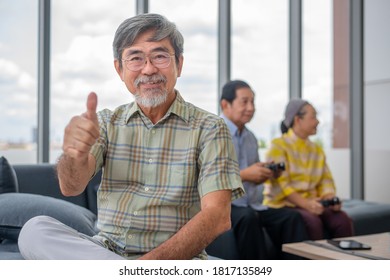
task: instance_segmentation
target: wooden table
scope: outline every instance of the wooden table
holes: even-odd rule
[[[352,239],[371,246],[371,250],[342,250],[330,244],[325,240],[312,241],[308,241],[296,243],[283,244],[282,251],[310,259],[322,260],[333,259],[337,260],[374,259],[390,259],[390,232],[385,233],[359,236],[355,236],[346,238],[339,238],[336,240],[348,239]]]

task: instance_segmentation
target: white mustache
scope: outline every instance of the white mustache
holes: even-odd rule
[[[157,75],[149,76],[142,76],[137,78],[134,83],[137,88],[141,83],[161,83],[159,82],[165,83],[167,79],[166,78],[166,77],[162,75],[156,74]]]

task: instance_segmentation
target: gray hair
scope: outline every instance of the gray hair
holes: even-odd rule
[[[300,99],[296,98],[297,99],[291,99],[286,107],[285,112],[285,117],[281,124],[281,129],[282,133],[287,133],[288,129],[292,127],[294,123],[294,117],[296,116],[303,117],[303,115],[307,112],[303,110],[304,106],[309,104],[310,106],[310,103],[305,100]]]
[[[131,46],[137,38],[137,37],[143,33],[151,30],[155,30],[154,35],[150,39],[151,42],[161,41],[166,38],[169,39],[174,49],[176,62],[178,63],[180,55],[183,53],[183,48],[184,40],[182,35],[179,31],[174,23],[167,20],[164,16],[157,14],[141,14],[127,19],[122,22],[116,31],[113,43],[113,48],[114,58],[118,60],[122,66],[122,54],[124,49]]]

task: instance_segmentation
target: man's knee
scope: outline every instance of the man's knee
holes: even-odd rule
[[[292,223],[297,224],[299,223],[304,224],[304,219],[300,212],[294,211],[290,211],[290,212],[289,216],[290,215],[289,219]]]
[[[29,259],[34,258],[32,255],[34,251],[42,245],[40,239],[44,236],[43,232],[46,224],[54,219],[48,216],[36,216],[27,221],[24,225],[21,230],[18,238],[18,242],[19,250],[24,258]]]
[[[242,223],[256,223],[258,218],[256,211],[249,207],[243,207],[241,210],[240,215],[240,219]]]
[[[232,207],[232,227],[235,232],[240,231],[252,229],[250,230],[257,230],[254,228],[258,227],[258,218],[257,214],[254,210],[249,207],[236,207],[233,209]]]

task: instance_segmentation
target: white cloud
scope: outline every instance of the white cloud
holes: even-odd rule
[[[59,75],[67,77],[71,79],[84,77],[88,80],[94,79],[99,80],[106,76],[109,69],[113,68],[113,62],[111,44],[112,44],[111,39],[107,36],[97,36],[95,37],[82,35],[80,36],[76,36],[72,39],[68,48],[63,52],[53,55],[53,73],[55,78],[59,78]]]
[[[89,92],[93,91],[98,94],[98,110],[105,108],[113,109],[118,105],[132,101],[128,95],[120,94],[126,89],[118,76],[114,68],[112,52],[112,40],[109,35],[90,36],[82,35],[73,37],[69,43],[68,48],[61,52],[59,52],[53,56],[52,71],[52,111],[51,116],[54,138],[62,138],[63,129],[72,116],[82,114],[85,110],[85,104],[86,98]]]
[[[24,72],[20,74],[18,81],[18,85],[22,88],[27,90],[33,88],[36,84],[36,80],[28,73]]]
[[[36,86],[36,80],[28,73],[22,70],[15,62],[3,59],[0,59],[0,86],[1,92],[0,90],[1,95],[6,96],[11,99],[18,98],[18,95],[15,93],[24,93],[31,92],[31,89]],[[12,93],[12,95],[9,94]]]
[[[36,81],[30,74],[22,70],[15,62],[3,59],[0,59],[0,96],[1,104],[0,108],[2,112],[2,118],[0,118],[0,127],[2,128],[2,132],[0,135],[0,141],[11,140],[15,140],[31,141],[31,128],[35,125],[37,108],[36,104]]]
[[[0,58],[0,77],[4,80],[8,79],[12,79],[17,76],[17,75],[20,71],[18,67],[14,62],[3,59]]]

